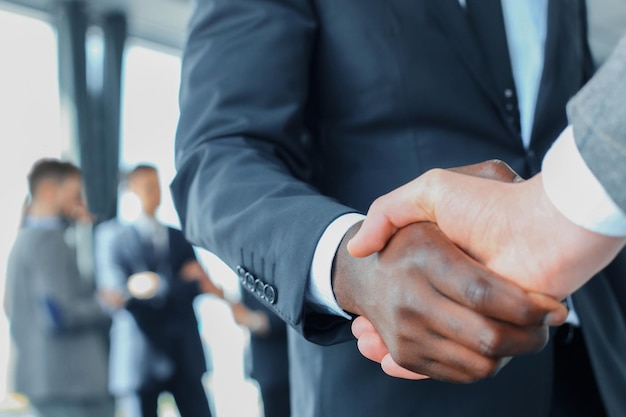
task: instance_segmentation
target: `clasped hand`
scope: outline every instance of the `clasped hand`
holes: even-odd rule
[[[610,259],[610,254],[592,266],[587,266],[566,253],[556,240],[571,242],[581,238],[594,239],[593,234],[571,224],[557,212],[543,192],[540,177],[524,182],[504,163],[492,161],[449,171],[434,170],[374,202],[365,221],[348,233],[336,256],[333,277],[333,286],[338,302],[345,310],[360,316],[352,325],[362,355],[381,363],[385,372],[392,376],[414,379],[429,377],[452,382],[470,382],[493,375],[513,356],[538,351],[548,342],[548,326],[561,324],[568,313],[560,300],[579,286]],[[606,245],[595,252],[606,251]]]

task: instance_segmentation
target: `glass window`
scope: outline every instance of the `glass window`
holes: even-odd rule
[[[33,162],[41,157],[59,157],[61,153],[61,139],[55,30],[48,24],[40,20],[0,10],[0,98],[0,171],[2,195],[2,207],[0,221],[0,300],[4,297],[6,261],[17,231],[22,205],[27,194],[26,176]],[[0,315],[0,364],[0,400],[7,391],[6,377],[9,349],[8,325],[3,311]]]

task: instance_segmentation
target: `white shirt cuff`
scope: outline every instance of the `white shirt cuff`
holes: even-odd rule
[[[350,213],[341,216],[333,221],[324,232],[317,245],[314,255],[309,278],[305,297],[307,302],[311,304],[317,311],[343,317],[347,319],[352,319],[337,303],[332,287],[332,267],[334,258],[343,238],[350,228],[365,218],[362,214],[354,213]]]
[[[573,130],[570,125],[563,132],[543,159],[542,173],[544,188],[547,195],[556,208],[568,219],[579,226],[596,233],[609,236],[618,237],[626,236],[626,215],[615,203],[587,165],[581,155],[574,140]]]

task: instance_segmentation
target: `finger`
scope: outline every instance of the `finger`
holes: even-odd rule
[[[436,207],[441,195],[445,194],[446,185],[454,178],[450,173],[466,175],[505,182],[519,182],[523,180],[511,167],[502,161],[492,160],[481,163],[447,170],[433,169],[405,185],[375,200],[368,211],[367,216],[359,231],[347,245],[348,250],[351,255],[357,257],[365,257],[383,249],[388,241],[398,229],[412,223],[424,221],[436,222]]]
[[[472,165],[453,168],[449,169],[450,171],[466,175],[504,182],[516,183],[524,180],[508,165],[503,161],[494,159],[492,160]]]
[[[417,366],[433,378],[456,382],[469,382],[490,376],[497,372],[502,365],[499,360],[483,357],[452,341],[436,338],[441,346],[431,349],[432,358],[426,358],[419,361]],[[363,333],[359,339],[357,345],[361,354],[372,361],[380,363],[384,372],[393,377],[415,380],[426,379],[428,375],[421,373],[417,373],[401,366],[393,359],[382,339],[376,331]],[[415,353],[424,349],[423,345],[415,348]]]
[[[414,380],[418,380],[428,378],[427,376],[415,373],[407,369],[400,367],[392,358],[382,339],[368,320],[363,317],[359,317],[362,318],[357,325],[357,330],[355,331],[353,323],[353,332],[355,336],[359,333],[357,347],[361,354],[372,361],[380,363],[384,372],[393,377]]]
[[[388,375],[397,378],[412,380],[419,380],[428,379],[428,376],[413,372],[409,370],[402,367],[395,362],[388,352],[383,358],[381,362],[381,367],[384,372]]]
[[[444,299],[433,306],[439,314],[430,316],[427,324],[433,333],[440,339],[450,340],[482,356],[490,358],[498,358],[531,353],[541,350],[547,342],[549,337],[547,326],[539,327],[521,327],[483,316],[449,300]]]
[[[549,312],[544,319],[544,325],[551,326],[551,327],[563,325],[567,318],[569,312],[565,305],[559,302],[560,308],[554,309],[556,300],[552,297],[544,294],[534,293],[528,293],[529,297],[534,301],[539,308],[542,308]]]
[[[425,244],[431,243],[432,250],[420,252],[420,256],[430,267],[430,281],[435,289],[452,300],[485,316],[521,326],[541,326],[553,317],[561,318],[568,313],[565,306],[557,300],[548,297],[532,296],[516,284],[496,274],[477,262],[455,246],[434,226],[415,229]],[[428,229],[437,229],[437,233],[432,233]],[[441,250],[447,246],[449,250]]]
[[[384,342],[377,332],[373,332],[365,333],[358,339],[357,346],[362,355],[368,359],[376,362],[380,363],[385,355],[389,353],[389,351],[384,343]]]
[[[415,342],[414,347],[402,355],[389,353],[393,360],[400,368],[436,379],[444,381],[460,383],[468,383],[493,376],[508,362],[508,358],[493,358],[484,356],[461,345],[452,340],[441,337],[437,338],[430,337]],[[420,358],[411,358],[410,351],[421,352]],[[410,358],[406,362],[401,358]],[[388,365],[389,359],[386,359]]]
[[[474,269],[467,272],[467,279],[463,280],[441,278],[434,284],[437,289],[451,299],[485,316],[520,326],[541,326],[547,324],[555,325],[562,322],[567,315],[567,309],[560,301],[548,297],[532,296],[514,283],[498,277],[477,264]],[[450,275],[451,276],[463,276],[456,274]]]
[[[358,339],[365,333],[377,332],[372,324],[367,318],[363,316],[358,316],[353,322],[351,327],[353,335]]]
[[[470,330],[460,335],[454,331],[450,332],[443,332],[455,337],[454,341],[444,335],[438,335],[427,340],[423,338],[419,342],[420,346],[415,348],[415,352],[422,352],[426,350],[428,345],[434,340],[437,345],[443,345],[432,348],[427,354],[437,359],[431,359],[422,361],[424,371],[435,372],[438,378],[459,379],[461,374],[470,379],[481,378],[489,375],[498,369],[498,360],[492,358],[491,354],[501,352],[489,350],[481,352],[484,348],[480,338],[475,335],[474,330]],[[416,373],[397,364],[392,358],[387,347],[379,334],[367,319],[363,318],[359,326],[360,334],[357,346],[363,356],[373,361],[381,363],[385,372],[391,376],[408,379],[423,379],[424,375]],[[503,353],[509,355],[528,352],[521,345],[525,343],[524,339],[513,334],[506,346]],[[456,368],[455,376],[452,376],[452,368]],[[443,375],[443,367],[448,368]],[[434,361],[440,364],[435,366]],[[467,325],[472,328],[472,323]],[[484,331],[479,331],[484,335]],[[452,353],[453,348],[456,352]]]

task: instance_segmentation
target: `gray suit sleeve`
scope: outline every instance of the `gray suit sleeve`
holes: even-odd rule
[[[311,59],[315,41],[317,22],[310,0],[199,0],[190,24],[190,32],[183,61],[180,101],[181,114],[176,141],[177,176],[172,186],[173,197],[188,240],[215,253],[233,269],[240,265],[261,284],[274,287],[277,296],[270,301],[254,294],[276,314],[299,330],[307,333],[304,324],[304,294],[315,246],[326,227],[336,218],[352,210],[320,194],[308,181],[310,162],[304,142],[304,111],[309,93]]]
[[[591,80],[568,104],[568,117],[573,127],[576,143],[584,160],[615,202],[626,212],[626,36],[621,41],[612,56]]]

